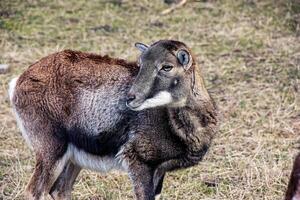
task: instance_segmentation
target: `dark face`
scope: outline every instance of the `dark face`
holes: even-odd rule
[[[175,41],[160,41],[149,47],[140,43],[135,44],[142,52],[142,53],[139,59],[140,70],[128,94],[127,106],[133,110],[143,110],[143,109],[161,106],[177,107],[181,107],[185,105],[187,97],[189,94],[191,86],[191,79],[185,75],[192,64],[192,59],[186,47],[183,43]]]

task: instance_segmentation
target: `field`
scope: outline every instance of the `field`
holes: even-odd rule
[[[167,174],[161,199],[178,199],[190,200],[207,199],[234,200],[239,199],[272,200],[283,199],[294,157],[298,153],[300,126],[300,2],[296,0],[223,0],[189,1],[183,6],[166,15],[160,13],[171,6],[161,0],[147,1],[72,0],[68,1],[58,0],[51,1],[41,0],[0,0],[0,64],[9,64],[11,69],[8,73],[0,75],[0,200],[23,199],[22,193],[33,170],[34,158],[21,136],[13,117],[7,95],[7,88],[9,80],[21,73],[31,64],[46,55],[64,49],[73,49],[98,53],[133,60],[138,56],[138,52],[134,47],[135,42],[151,43],[160,39],[174,39],[183,41],[192,49],[202,69],[206,83],[217,103],[221,113],[220,131],[204,160],[197,166]],[[78,178],[73,191],[74,199],[113,200],[133,199],[130,182],[126,175],[115,172],[107,174],[101,174],[83,170]]]

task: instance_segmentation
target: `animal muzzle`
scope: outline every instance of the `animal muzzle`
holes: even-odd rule
[[[135,95],[137,94],[131,91],[127,94],[126,101],[126,106],[132,110],[136,110],[138,107],[142,105],[142,104],[145,100],[145,98],[143,98],[143,95]]]

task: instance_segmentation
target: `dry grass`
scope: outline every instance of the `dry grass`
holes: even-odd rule
[[[165,16],[158,15],[169,7],[161,1],[134,1],[127,0],[120,4],[116,1],[93,0],[86,2],[82,0],[65,1],[61,0],[50,1],[42,0],[1,0],[0,5],[0,63],[11,64],[11,72],[0,77],[0,199],[23,199],[22,193],[33,169],[34,162],[33,157],[20,135],[10,110],[6,89],[9,80],[26,69],[29,65],[47,54],[66,48],[96,52],[135,60],[137,53],[132,44],[138,41],[149,43],[165,37],[184,41],[193,49],[203,70],[207,84],[214,96],[223,114],[221,130],[205,160],[196,167],[168,174],[161,199],[183,199],[187,200],[206,199],[282,199],[288,180],[293,158],[297,152],[296,145],[300,130],[300,40],[299,36],[300,6],[297,0],[256,0],[190,1],[183,7]],[[75,199],[133,199],[129,180],[126,176],[115,173],[103,175],[87,171],[82,171],[73,191]]]

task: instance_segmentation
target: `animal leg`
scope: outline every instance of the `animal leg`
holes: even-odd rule
[[[48,156],[44,154],[43,156],[39,155],[37,155],[36,159],[36,163],[35,167],[34,172],[27,186],[25,194],[26,198],[30,200],[40,200],[44,199],[49,192],[52,185],[63,169],[66,163],[66,155],[65,155],[59,159],[53,159],[53,157],[52,156]]]
[[[159,188],[160,184],[163,184],[159,181],[162,180],[158,177],[162,177],[164,176],[166,172],[171,171],[182,168],[186,168],[191,166],[195,164],[193,162],[186,159],[171,159],[173,160],[169,160],[159,165],[154,172],[154,177],[157,177],[153,180],[154,188]]]
[[[73,186],[77,177],[81,170],[82,169],[78,166],[69,161],[66,165],[64,169],[61,173],[56,181],[52,187],[50,191],[50,193],[51,197],[55,200],[71,200],[71,194]]]
[[[299,153],[295,159],[293,167],[290,178],[288,186],[286,193],[286,195],[285,200],[300,200],[300,155]]]
[[[130,177],[134,186],[134,190],[135,194],[137,200],[154,200],[155,195],[153,185],[153,170],[149,167],[141,162],[135,161],[134,164],[129,165],[129,171]]]
[[[155,185],[157,185],[155,189],[154,187],[155,195],[155,200],[159,200],[160,198],[161,193],[163,185],[163,181],[164,181],[165,174],[163,174],[163,175],[159,177],[155,177],[154,175],[153,179],[153,183],[158,183]]]

